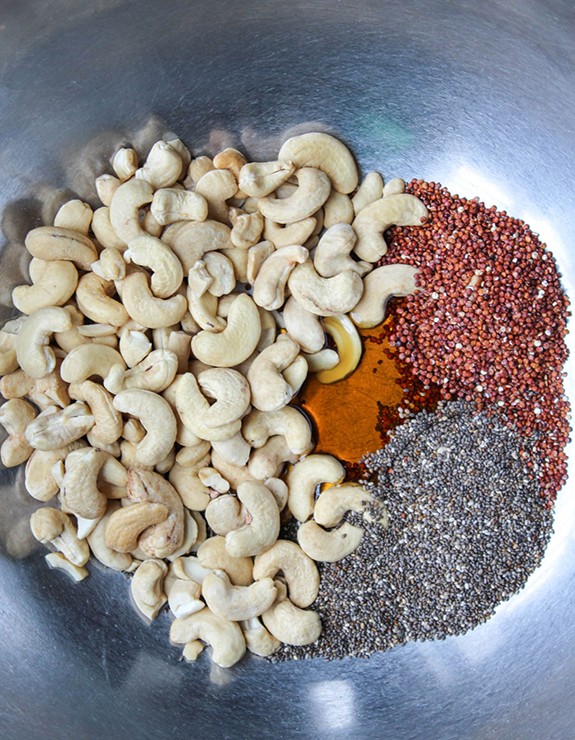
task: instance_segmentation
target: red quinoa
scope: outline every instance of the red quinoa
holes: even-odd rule
[[[542,494],[551,502],[566,479],[566,457],[564,448],[569,439],[569,402],[564,392],[562,368],[569,352],[564,341],[569,302],[561,287],[560,278],[553,256],[524,222],[477,201],[453,196],[439,184],[413,180],[405,190],[417,195],[429,209],[429,221],[421,227],[393,227],[387,234],[389,249],[380,264],[400,262],[418,266],[417,293],[404,299],[385,328],[399,361],[409,364],[414,374],[428,387],[437,384],[444,399],[459,397],[475,402],[478,408],[498,413],[524,436],[539,435],[537,448],[541,461],[539,470]]]

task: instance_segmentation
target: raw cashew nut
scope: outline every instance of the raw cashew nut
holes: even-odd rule
[[[136,570],[131,580],[130,586],[131,596],[136,607],[148,620],[153,620],[168,600],[163,590],[163,582],[168,570],[167,565],[161,560],[150,559],[143,562]]]
[[[241,421],[226,422],[216,427],[206,425],[204,419],[207,414],[209,421],[213,424],[214,420],[219,423],[221,419],[220,412],[224,411],[225,401],[221,408],[215,413],[210,413],[211,409],[209,403],[202,393],[195,378],[192,373],[185,373],[178,381],[176,391],[176,409],[184,425],[198,437],[209,441],[229,439],[241,429]],[[231,405],[232,415],[237,415],[239,407]]]
[[[234,148],[227,147],[216,155],[213,160],[213,164],[216,169],[226,169],[232,172],[237,180],[238,179],[242,168],[246,163],[247,161],[243,154]],[[240,196],[236,194],[236,197],[245,197],[244,195]]]
[[[405,226],[421,226],[428,219],[428,211],[424,204],[416,197],[409,194],[401,193],[388,196],[376,201],[362,210],[356,217],[352,224],[357,237],[355,252],[360,259],[370,262],[376,262],[387,253],[387,246],[382,233],[392,225]]]
[[[164,349],[159,349],[151,352],[137,365],[126,371],[121,365],[114,366],[110,371],[105,381],[106,388],[111,392],[116,394],[131,388],[138,388],[159,393],[168,388],[175,378],[178,367],[178,359],[174,352]]]
[[[270,477],[264,481],[266,486],[271,492],[275,499],[278,506],[278,511],[282,512],[287,504],[288,496],[288,489],[286,483],[278,477]]]
[[[255,480],[266,481],[270,478],[274,478],[281,474],[285,462],[294,463],[298,460],[298,455],[293,453],[287,444],[284,435],[271,436],[263,446],[253,451],[250,458],[248,468],[250,473]]]
[[[88,561],[90,552],[86,541],[78,539],[76,527],[65,513],[56,509],[45,507],[35,511],[31,516],[30,525],[33,536],[43,544],[50,544],[63,554],[74,565],[81,567]]]
[[[284,307],[283,316],[285,323],[285,328],[289,336],[298,343],[302,350],[308,353],[315,353],[320,351],[324,347],[325,341],[325,334],[321,323],[317,315],[308,311],[302,306],[298,302],[294,296],[290,296]]]
[[[14,372],[18,367],[17,355],[16,351],[17,335],[8,333],[0,329],[0,375],[5,375]]]
[[[239,465],[229,462],[221,456],[213,448],[212,455],[212,466],[229,482],[231,487],[236,491],[239,484],[247,480],[254,480],[254,476],[252,476],[246,464]]]
[[[283,376],[286,381],[292,388],[295,396],[300,390],[307,378],[308,374],[308,363],[304,356],[300,353],[296,358],[283,372]]]
[[[351,200],[348,195],[340,193],[336,190],[332,189],[331,194],[323,206],[324,214],[324,226],[327,230],[336,224],[341,223],[351,224],[354,217],[354,209]]]
[[[345,522],[337,529],[327,531],[311,520],[300,525],[297,535],[299,545],[306,554],[317,562],[338,562],[356,550],[359,545],[363,535],[363,529]]]
[[[66,472],[63,478],[61,487],[63,503],[75,515],[85,519],[99,519],[105,514],[107,506],[107,498],[98,488],[97,478],[106,458],[106,453],[93,448],[82,448],[75,453],[80,457],[74,456],[73,462],[69,462],[70,456],[66,459]]]
[[[43,410],[50,406],[55,405],[63,408],[71,403],[67,390],[67,384],[62,379],[59,372],[60,361],[58,360],[54,371],[39,379],[35,379],[26,374],[21,368],[3,377],[0,381],[0,392],[5,399],[26,397]]]
[[[92,264],[92,271],[105,280],[120,280],[124,278],[126,274],[126,262],[124,261],[123,254],[118,248],[106,247],[100,254],[100,259]]]
[[[187,178],[184,181],[184,185],[186,189],[193,190],[201,177],[207,172],[215,168],[212,159],[204,155],[191,160],[188,166]]]
[[[211,442],[204,440],[200,440],[198,437],[198,442],[194,445],[186,447],[185,446],[180,449],[176,456],[176,462],[184,466],[189,465],[194,465],[206,456],[211,447]]]
[[[221,253],[232,263],[236,280],[241,283],[247,283],[248,281],[247,275],[248,253],[249,250],[243,249],[233,248],[221,249]]]
[[[309,312],[322,316],[328,316],[346,313],[354,308],[361,297],[363,290],[363,283],[360,276],[354,271],[346,270],[331,278],[323,278],[316,271],[312,261],[307,261],[294,269],[289,278],[288,283],[289,288],[296,300]]]
[[[108,174],[103,174],[95,179],[95,186],[98,197],[104,206],[109,206],[112,200],[114,194],[121,184],[120,180],[115,176]]]
[[[201,586],[205,577],[210,571],[209,569],[203,568],[198,557],[194,556],[190,556],[186,557],[180,557],[174,560],[172,565],[173,571],[177,578],[184,580],[190,580],[195,582]],[[201,515],[197,515],[202,519]]]
[[[311,216],[323,206],[329,196],[331,189],[331,184],[328,176],[318,168],[304,167],[296,170],[293,176],[297,179],[298,185],[297,189],[291,196],[282,199],[270,196],[264,196],[258,200],[258,207],[263,216],[281,224],[290,224]]]
[[[295,465],[289,472],[286,480],[289,491],[288,505],[294,517],[301,522],[305,522],[311,517],[314,510],[315,493],[317,486],[323,483],[337,484],[342,482],[345,477],[345,470],[342,464],[332,456],[324,454],[311,454]]]
[[[252,618],[241,622],[240,625],[242,629],[248,650],[256,655],[263,657],[267,657],[276,652],[280,648],[281,644],[276,638],[271,635],[258,618]]]
[[[377,171],[372,171],[367,174],[352,200],[353,206],[353,210],[356,215],[367,206],[383,197],[384,185],[382,176]]]
[[[233,465],[241,467],[247,464],[251,449],[243,437],[241,431],[229,439],[213,443],[213,449],[226,461]]]
[[[57,552],[58,553],[50,553],[45,556],[45,560],[50,568],[63,570],[69,575],[70,575],[75,582],[79,582],[85,579],[89,574],[88,570],[77,566],[72,563],[61,553]]]
[[[213,220],[207,220],[203,222],[186,222],[174,224],[164,231],[162,239],[173,251],[180,261],[186,275],[197,261],[202,259],[207,252],[224,249],[233,248],[230,228],[226,225]]]
[[[360,361],[363,349],[361,339],[355,326],[347,315],[325,317],[323,321],[324,330],[334,339],[337,347],[338,361],[333,367],[317,373],[317,379],[322,383],[326,384],[333,383],[346,378],[355,370]]]
[[[197,381],[204,395],[217,401],[202,415],[202,423],[209,428],[219,428],[237,421],[242,418],[250,403],[250,386],[245,378],[236,370],[225,368],[211,368],[200,373]]]
[[[25,436],[26,427],[36,418],[37,413],[32,405],[21,399],[14,398],[9,400],[0,407],[0,423],[9,435],[4,441],[0,449],[1,463],[6,467],[14,467],[28,460],[33,451]]]
[[[284,161],[272,161],[268,162],[257,162],[245,164],[240,170],[238,183],[241,190],[249,196],[259,198],[268,195],[293,175],[295,171],[295,166],[292,162]]]
[[[402,193],[404,193],[405,189],[405,183],[403,179],[399,178],[395,178],[388,182],[384,187],[382,196],[385,197]]]
[[[92,208],[86,203],[78,199],[73,199],[63,204],[58,211],[54,219],[53,225],[57,227],[69,229],[87,235],[89,230],[93,215]]]
[[[214,296],[219,297],[231,293],[235,286],[236,282],[234,266],[230,259],[220,252],[210,251],[205,254],[203,259],[206,269],[212,280],[207,289]]]
[[[26,465],[25,472],[25,487],[29,494],[34,498],[40,501],[50,501],[59,491],[59,483],[54,479],[52,471],[57,462],[64,460],[69,453],[74,450],[84,446],[82,442],[77,441],[64,446],[48,451],[38,450],[34,450]]]
[[[262,265],[274,251],[275,247],[270,241],[263,241],[248,248],[248,254],[247,267],[246,269],[248,282],[253,285]]]
[[[352,192],[357,187],[358,179],[358,174],[356,165],[352,155],[345,145],[337,139],[325,133],[312,132],[290,138],[283,144],[278,155],[278,160],[291,161],[298,167],[315,167],[320,169],[328,175],[334,188],[338,191],[345,194]]]
[[[218,471],[210,467],[203,467],[198,472],[198,476],[202,483],[213,492],[225,494],[229,491],[230,487],[229,483],[222,477]]]
[[[205,607],[204,603],[201,599],[201,585],[192,580],[185,580],[177,579],[169,588],[165,583],[164,585],[168,598],[168,602],[170,609],[176,618],[183,619],[199,611]]]
[[[314,602],[318,595],[320,579],[316,564],[296,543],[286,540],[278,540],[271,548],[256,558],[254,563],[253,576],[256,581],[265,578],[273,578],[278,572],[282,571],[287,583],[290,601],[300,608],[308,607]]]
[[[112,513],[106,525],[105,536],[107,547],[119,553],[129,553],[135,551],[138,545],[138,538],[149,528],[165,521],[169,513],[168,507],[163,504],[145,502],[122,507]]]
[[[50,306],[62,306],[70,299],[76,289],[78,281],[78,271],[72,262],[63,260],[46,261],[35,258],[30,263],[30,276],[33,282],[32,286],[24,285],[16,286],[12,292],[12,301],[15,307],[23,313],[30,314],[39,309]]]
[[[139,220],[139,211],[141,207],[151,202],[153,197],[153,189],[149,182],[141,179],[132,179],[120,185],[113,195],[109,208],[109,216],[110,222],[119,239],[126,244],[137,237],[144,233]]]
[[[136,327],[140,327],[136,322],[130,321],[120,329],[120,333],[119,350],[128,367],[133,367],[142,361],[148,355],[152,348],[152,344],[142,329]]]
[[[156,465],[164,460],[173,447],[176,437],[176,421],[171,408],[167,401],[159,395],[150,391],[138,389],[131,389],[120,392],[114,399],[114,407],[120,412],[129,414],[137,418],[143,425],[147,432],[143,440],[137,445],[136,458],[142,465]]]
[[[284,379],[281,374],[295,359],[299,353],[299,345],[294,341],[285,335],[281,335],[276,342],[262,351],[255,359],[251,365],[247,374],[247,378],[251,389],[251,402],[254,407],[263,411],[275,411],[284,407],[290,402],[294,394],[294,390]]]
[[[233,303],[230,309],[226,328],[220,333],[202,331],[192,338],[192,352],[200,360],[211,366],[220,367],[234,367],[245,361],[254,351],[259,341],[261,334],[261,323],[257,307],[253,300],[246,294],[240,294]]]
[[[261,266],[254,283],[253,297],[257,304],[269,311],[278,309],[283,305],[285,298],[285,286],[295,267],[305,262],[309,255],[308,249],[297,245],[280,248],[271,254]]]
[[[188,288],[187,293],[189,310],[193,318],[204,331],[214,332],[222,332],[226,327],[226,323],[222,318],[217,315],[218,307],[218,298],[207,291],[208,285],[214,281],[205,268],[205,263],[201,260],[189,271],[188,280]]]
[[[254,480],[241,483],[237,489],[237,495],[248,511],[251,521],[238,529],[228,533],[225,538],[226,551],[233,557],[241,557],[260,554],[269,548],[277,540],[280,526],[279,512],[275,499],[267,487],[262,483]]]
[[[305,243],[315,229],[317,222],[316,218],[312,217],[307,218],[284,226],[276,223],[270,219],[265,218],[264,231],[264,238],[272,243],[276,249],[292,245],[300,245]]]
[[[105,380],[113,366],[118,364],[125,367],[123,359],[118,351],[110,347],[94,344],[83,344],[71,350],[62,363],[60,373],[63,380],[68,383],[80,383],[93,376],[97,376]]]
[[[279,410],[271,412],[266,412],[254,409],[244,419],[242,432],[244,437],[249,444],[256,448],[263,447],[270,436],[283,435],[289,448],[294,454],[301,455],[309,451],[312,445],[311,440],[311,429],[307,418],[295,407],[287,406]]]
[[[387,527],[387,512],[383,504],[372,496],[367,490],[357,483],[348,483],[341,485],[333,486],[323,491],[315,502],[314,515],[315,521],[322,526],[330,528],[338,525],[347,511],[361,512],[367,521],[373,521],[373,516],[365,510],[369,506],[378,507],[382,513],[379,521],[383,527]]]
[[[233,225],[231,236],[231,240],[235,247],[240,248],[247,249],[257,244],[260,239],[264,226],[264,218],[259,211],[250,214],[239,211],[236,214],[236,209],[231,209],[230,214],[230,218]]]
[[[154,296],[151,291],[147,275],[142,272],[134,272],[126,277],[123,282],[122,298],[127,312],[132,319],[146,328],[160,328],[175,325],[182,319],[188,308],[188,304],[184,295],[176,294],[165,300]]]
[[[59,260],[73,261],[80,269],[89,271],[92,263],[98,259],[98,253],[92,241],[86,236],[76,231],[69,229],[52,226],[43,226],[31,230],[26,237],[25,246],[32,256],[48,261]]]
[[[201,481],[199,477],[199,470],[210,464],[210,456],[208,454],[195,463],[190,465],[183,465],[176,462],[169,473],[169,480],[180,495],[185,506],[190,509],[196,511],[204,511],[210,501],[210,491]]]
[[[129,182],[147,181],[155,191],[156,190],[173,186],[180,177],[182,173],[183,163],[182,158],[176,148],[167,142],[160,140],[153,145],[149,153],[144,166],[136,171],[135,176],[136,179]]]
[[[275,581],[278,594],[276,600],[270,609],[262,615],[262,619],[269,632],[281,642],[292,645],[306,645],[315,642],[321,634],[322,629],[321,620],[316,612],[303,610],[294,605],[287,597],[285,584]]]
[[[151,471],[139,469],[133,469],[128,472],[127,491],[128,497],[132,502],[139,503],[147,502],[166,505],[168,509],[168,516],[165,521],[151,527],[139,537],[138,543],[143,552],[149,557],[157,557],[162,558],[170,556],[180,548],[184,539],[184,509],[181,498],[173,486],[160,475]]]
[[[33,448],[43,450],[53,450],[75,441],[86,434],[94,424],[94,418],[85,404],[79,402],[70,405],[63,409],[51,406],[42,411],[27,427],[25,435],[28,442]]]
[[[85,274],[79,281],[76,292],[76,298],[78,307],[82,313],[93,321],[104,324],[111,324],[119,327],[128,321],[128,313],[121,303],[111,297],[115,291],[114,283],[103,279],[93,272]]]
[[[92,220],[92,230],[97,240],[105,249],[112,248],[122,251],[126,248],[126,242],[117,235],[115,230],[110,221],[110,209],[107,207],[101,207],[95,211]]]
[[[212,660],[218,665],[224,668],[231,667],[245,655],[245,641],[240,627],[235,623],[217,616],[206,607],[184,619],[177,619],[171,624],[170,639],[173,643],[187,645],[199,639],[213,647]]]
[[[129,569],[132,564],[132,557],[128,552],[124,553],[117,552],[108,546],[106,540],[106,531],[108,523],[112,515],[121,508],[119,501],[110,501],[107,507],[107,511],[87,537],[88,544],[95,558],[104,565],[114,570],[125,571]]]
[[[225,571],[233,584],[239,586],[249,586],[253,581],[252,573],[253,569],[253,563],[251,557],[234,557],[229,554],[226,547],[224,537],[217,536],[208,538],[199,548],[197,555],[200,561],[202,567],[210,570],[217,569]]]
[[[325,278],[331,278],[346,270],[350,270],[362,276],[373,269],[370,263],[355,261],[349,256],[356,242],[356,237],[352,227],[348,224],[343,223],[334,225],[326,231],[319,241],[314,257],[314,265],[318,274]]]
[[[112,166],[118,178],[123,182],[134,176],[136,171],[138,168],[138,157],[137,153],[134,149],[122,147],[117,150],[112,159]]]
[[[224,536],[234,530],[238,529],[246,523],[247,512],[237,497],[230,494],[224,494],[212,499],[206,508],[205,513],[206,520],[212,530],[218,535]]]
[[[179,221],[186,220],[203,221],[207,218],[208,212],[208,206],[206,200],[199,194],[195,192],[173,188],[159,189],[154,194],[151,206],[151,212],[156,220],[161,225],[167,225]]]
[[[53,332],[65,331],[71,328],[71,321],[70,314],[62,308],[56,307],[47,307],[36,310],[24,320],[17,336],[16,343],[16,355],[19,366],[29,376],[36,379],[42,378],[52,372],[56,366],[56,357],[49,345],[50,337]]]
[[[227,574],[221,570],[213,570],[204,578],[202,586],[202,594],[209,609],[219,617],[233,621],[247,620],[259,616],[269,609],[277,597],[277,590],[271,578],[264,578],[248,586],[233,586]]]
[[[215,169],[209,171],[200,178],[195,187],[195,192],[204,197],[208,205],[208,218],[221,222],[227,225],[229,224],[228,207],[225,201],[231,198],[237,193],[238,185],[236,178],[232,172],[226,169]]]
[[[148,234],[143,234],[128,242],[128,248],[124,253],[124,259],[148,268],[152,271],[151,286],[153,294],[159,298],[167,298],[175,293],[183,281],[183,269],[179,260],[170,248],[160,240]]]
[[[351,313],[351,317],[356,324],[362,328],[371,328],[383,323],[387,301],[393,296],[405,296],[413,294],[416,289],[415,277],[417,273],[417,268],[411,265],[399,264],[388,264],[378,268],[364,278],[364,292],[362,297]]]

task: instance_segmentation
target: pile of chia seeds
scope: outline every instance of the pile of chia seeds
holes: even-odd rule
[[[312,608],[320,613],[324,632],[315,644],[303,647],[284,646],[270,659],[275,662],[293,658],[364,656],[410,641],[436,639],[461,634],[492,617],[496,607],[520,589],[540,563],[552,531],[553,514],[540,495],[534,438],[520,437],[496,417],[477,413],[474,404],[461,401],[439,404],[435,413],[423,411],[409,418],[390,435],[390,443],[364,460],[372,478],[365,485],[389,510],[389,527],[384,534],[379,526],[362,523],[366,533],[357,551],[340,562],[318,564],[321,578],[319,595]],[[293,524],[281,536],[294,538]]]

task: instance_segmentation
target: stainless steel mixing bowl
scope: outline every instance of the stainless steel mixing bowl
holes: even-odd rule
[[[526,220],[555,250],[569,291],[573,277],[573,197],[575,16],[571,2],[536,0],[426,0],[205,1],[167,0],[2,0],[0,18],[0,201],[4,238],[0,301],[8,306],[10,289],[26,268],[21,240],[27,230],[50,217],[69,190],[93,199],[92,182],[119,141],[133,141],[143,152],[157,134],[171,129],[202,152],[233,142],[255,158],[272,157],[287,130],[332,129],[352,146],[365,173],[375,167],[387,177],[437,179],[462,196],[478,196]],[[168,645],[168,616],[146,627],[128,604],[128,584],[121,576],[93,565],[88,581],[73,587],[63,574],[48,570],[27,529],[33,503],[24,491],[21,470],[1,471],[0,514],[0,735],[3,740],[167,738],[375,738],[436,740],[573,738],[575,662],[574,507],[570,485],[559,496],[555,533],[541,570],[489,622],[463,637],[403,647],[367,660],[308,661],[272,666],[260,659],[248,659],[229,671],[213,669],[205,656],[194,667],[178,661],[180,651]]]

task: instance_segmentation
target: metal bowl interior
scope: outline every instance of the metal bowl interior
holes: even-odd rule
[[[140,0],[4,0],[0,32],[0,202],[4,240],[0,278],[1,316],[8,317],[10,288],[24,279],[26,267],[22,241],[27,230],[51,216],[68,191],[94,201],[93,181],[119,141],[131,141],[144,152],[157,135],[171,129],[202,154],[227,144],[240,146],[253,159],[272,157],[288,132],[321,129],[334,132],[352,147],[364,172],[377,168],[384,176],[438,180],[461,195],[478,197],[524,219],[548,243],[558,260],[566,289],[573,295],[572,247],[575,80],[573,76],[575,17],[570,3],[548,0],[470,2],[365,0],[361,4],[328,0],[315,2]],[[406,646],[365,660],[293,662],[272,667],[262,659],[249,659],[230,670],[214,669],[206,658],[193,667],[178,661],[180,650],[169,645],[167,615],[148,628],[128,605],[128,584],[120,575],[92,565],[90,579],[73,588],[65,576],[47,569],[26,521],[35,504],[24,491],[22,470],[1,470],[0,475],[0,663],[4,680],[0,700],[3,739],[141,737],[316,738],[373,737],[470,740],[474,738],[571,738],[575,702],[571,688],[575,679],[575,584],[574,500],[568,483],[557,503],[556,530],[543,564],[520,593],[501,606],[493,619],[463,637]],[[573,375],[567,378],[568,392],[573,398]]]

